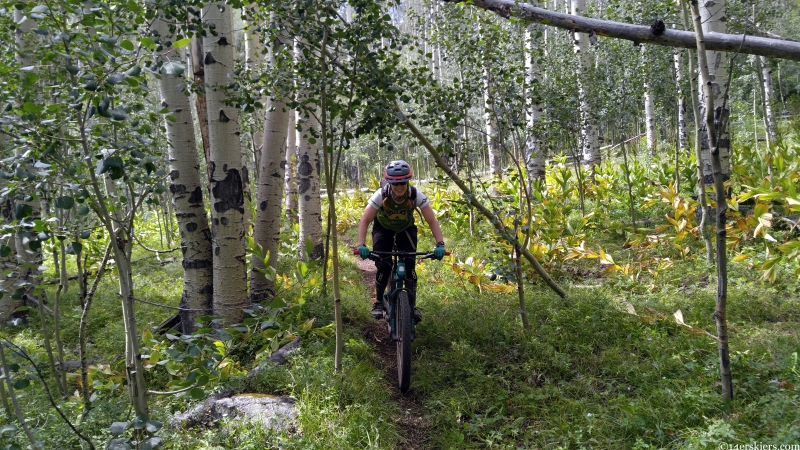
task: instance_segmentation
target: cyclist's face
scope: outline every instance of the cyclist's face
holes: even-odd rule
[[[405,194],[407,190],[407,183],[403,183],[405,184],[392,184],[391,186],[394,196],[398,197],[401,196],[405,195]]]

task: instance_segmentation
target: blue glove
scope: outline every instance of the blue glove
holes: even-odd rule
[[[440,243],[434,250],[433,254],[435,259],[440,260],[442,260],[445,254],[445,248],[444,243]]]
[[[359,255],[362,259],[367,259],[369,256],[370,252],[369,248],[364,245],[362,245],[357,248]]]

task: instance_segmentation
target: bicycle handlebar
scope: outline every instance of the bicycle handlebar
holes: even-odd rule
[[[434,252],[386,252],[370,250],[370,255],[383,256],[389,256],[406,257],[415,256],[432,257]],[[352,254],[357,256],[359,253],[357,249],[353,249]],[[450,251],[445,251],[445,256],[450,255]]]

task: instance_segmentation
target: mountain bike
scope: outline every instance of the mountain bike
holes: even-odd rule
[[[414,339],[415,328],[414,313],[415,305],[410,304],[410,297],[406,282],[406,268],[404,259],[411,257],[419,257],[419,259],[434,259],[433,252],[404,252],[396,250],[391,252],[371,251],[369,258],[376,262],[386,258],[392,258],[392,276],[389,283],[388,290],[381,296],[384,315],[390,336],[396,343],[396,349],[398,376],[398,383],[401,393],[405,394],[410,387],[411,367],[411,343]],[[358,254],[357,249],[353,254]],[[446,256],[450,252],[445,252]]]

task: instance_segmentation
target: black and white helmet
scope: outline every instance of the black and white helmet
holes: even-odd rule
[[[413,173],[410,165],[403,160],[396,160],[389,163],[386,167],[384,173],[384,179],[390,184],[396,184],[408,182],[413,177]]]

